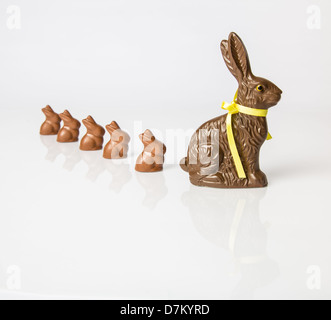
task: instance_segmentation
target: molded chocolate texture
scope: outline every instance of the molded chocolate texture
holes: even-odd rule
[[[183,170],[189,173],[191,183],[198,186],[204,186],[218,188],[249,188],[266,187],[268,183],[266,175],[260,170],[259,159],[260,149],[267,137],[268,131],[267,121],[265,117],[258,117],[240,113],[232,116],[232,126],[237,148],[247,177],[241,180],[238,176],[228,142],[226,124],[227,114],[215,118],[203,124],[194,134],[189,145],[187,156],[179,163]],[[267,109],[275,105],[280,101],[282,92],[278,87],[268,80],[254,75],[251,70],[248,54],[244,44],[237,34],[231,33],[228,39],[221,42],[221,50],[226,66],[239,83],[237,103],[247,107],[259,109]]]
[[[139,136],[140,139],[144,145],[144,150],[139,156],[136,162],[135,170],[141,172],[157,172],[163,170],[164,159],[164,155],[166,152],[166,146],[162,142],[158,141],[150,130],[146,130],[144,133]]]
[[[103,157],[107,159],[122,159],[127,157],[128,149],[128,144],[130,141],[130,137],[125,131],[121,130],[120,126],[118,125],[116,121],[114,121],[110,123],[112,124],[107,125],[106,128],[110,135],[110,141],[105,145],[104,150]]]
[[[86,119],[82,120],[82,121],[84,125],[87,129],[87,133],[85,135],[82,139],[80,145],[80,149],[84,151],[91,151],[102,150],[103,144],[103,137],[105,133],[105,132],[104,128],[96,123],[94,119],[90,116],[89,115]]]
[[[48,105],[46,107],[42,109],[42,111],[46,117],[46,119],[41,126],[40,130],[40,134],[43,135],[57,135],[59,131],[60,127],[60,124],[61,120],[58,114],[54,112],[52,108]]]
[[[79,129],[81,126],[80,122],[74,118],[72,116],[68,110],[66,110],[61,114],[59,115],[62,120],[64,124],[58,134],[57,141],[63,143],[73,142],[77,142],[78,141],[79,133]]]

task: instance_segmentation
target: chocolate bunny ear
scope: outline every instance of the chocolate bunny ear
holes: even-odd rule
[[[229,48],[227,40],[223,40],[221,43],[221,50],[225,63],[229,70],[235,78],[239,81],[238,75],[236,71],[232,65],[232,63],[230,57],[228,48]]]
[[[228,68],[238,81],[240,81],[244,78],[246,78],[251,75],[251,71],[249,59],[247,51],[243,42],[240,38],[235,32],[230,33],[228,41],[224,40],[221,44],[221,49],[224,60]]]

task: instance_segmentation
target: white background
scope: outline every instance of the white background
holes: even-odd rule
[[[0,165],[0,298],[52,297],[81,298],[184,298],[331,299],[330,216],[330,116],[329,92],[330,84],[330,1],[314,0],[177,1],[89,0],[54,1],[46,0],[12,1],[2,0],[0,6],[0,106],[1,110],[0,133],[1,150]],[[269,126],[274,139],[263,146],[260,163],[269,178],[270,186],[262,190],[213,190],[193,187],[176,163],[185,155],[190,132],[207,120],[221,113],[221,101],[231,101],[236,89],[236,82],[224,65],[218,45],[232,31],[238,32],[246,44],[254,73],[271,80],[283,90],[283,100],[268,113]],[[133,136],[128,160],[118,162],[103,160],[100,152],[79,152],[78,144],[58,145],[53,137],[39,137],[39,128],[44,119],[40,109],[47,104],[59,113],[67,108],[80,120],[91,114],[102,126],[115,120]],[[151,175],[134,172],[134,162],[142,148],[136,136],[147,127],[153,130],[168,146],[167,162],[164,172]],[[17,4],[21,11],[21,28],[9,30],[7,7]],[[310,5],[319,6],[321,15],[321,28],[311,29]],[[12,290],[13,273],[9,270],[20,270],[20,290]],[[316,274],[320,273],[321,288],[311,291]],[[168,136],[171,130],[176,130],[179,141]],[[311,265],[316,272],[308,275]]]

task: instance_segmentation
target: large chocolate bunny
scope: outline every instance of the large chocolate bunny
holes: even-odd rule
[[[268,184],[266,176],[260,169],[259,162],[259,155],[260,149],[268,135],[268,130],[266,117],[247,114],[240,112],[232,115],[232,130],[236,146],[245,174],[245,178],[239,177],[229,143],[227,125],[227,115],[223,115],[207,122],[200,127],[193,136],[189,145],[187,157],[180,162],[183,170],[189,172],[191,183],[198,186],[205,186],[219,188],[251,188],[264,187]],[[276,85],[263,78],[257,77],[252,73],[248,56],[245,46],[237,34],[231,33],[228,39],[221,42],[221,49],[224,60],[229,70],[237,80],[239,85],[236,103],[247,110],[262,111],[274,106],[280,101],[282,92]]]

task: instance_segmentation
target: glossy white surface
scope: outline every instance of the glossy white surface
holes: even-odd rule
[[[163,173],[145,174],[133,172],[135,156],[131,152],[127,163],[102,159],[100,152],[80,152],[77,143],[65,145],[55,143],[55,137],[39,137],[38,130],[43,117],[39,109],[31,110],[28,115],[22,110],[2,110],[3,121],[0,131],[2,149],[6,150],[1,157],[0,273],[1,297],[29,297],[149,298],[184,299],[253,298],[330,298],[330,203],[330,149],[318,139],[331,134],[327,116],[312,121],[307,114],[291,115],[284,119],[282,125],[275,125],[273,133],[275,138],[263,147],[261,164],[270,181],[269,188],[257,190],[219,190],[199,188],[190,185],[186,174],[177,165],[167,164]],[[321,273],[321,290],[310,290],[307,284],[311,276],[307,272],[310,266],[319,266]],[[14,292],[8,289],[7,283],[15,273],[7,273],[9,266],[18,266],[21,274],[21,290]],[[290,131],[290,119],[299,119],[295,131]],[[314,128],[319,135],[308,135],[307,126]],[[169,120],[164,116],[161,132]],[[282,113],[280,109],[271,111],[274,115]],[[98,110],[106,116],[112,112]],[[290,138],[281,132],[291,132]],[[169,151],[175,146],[168,144]],[[124,113],[120,118],[127,120]]]
[[[285,0],[264,1],[258,0],[189,0],[127,0],[15,1],[21,12],[21,29],[7,29],[7,9],[13,1],[2,0],[0,5],[1,67],[0,88],[0,298],[62,298],[219,299],[242,298],[265,299],[331,299],[331,215],[330,204],[331,170],[331,114],[329,100],[331,1]],[[262,146],[261,165],[271,184],[264,190],[224,190],[202,189],[190,185],[187,174],[179,169],[178,162],[185,154],[190,134],[204,122],[222,113],[220,106],[223,100],[231,101],[237,85],[221,59],[219,43],[235,30],[245,41],[254,72],[275,82],[284,91],[282,102],[268,114],[269,129],[274,139]],[[60,113],[66,108],[80,121],[90,113],[99,124],[106,125],[115,119],[132,137],[128,161],[103,160],[100,152],[80,152],[77,144],[61,145],[55,142],[55,137],[39,137],[39,128],[44,118],[40,110],[47,103]],[[137,137],[147,127],[168,146],[164,173],[142,174],[134,172],[134,161],[142,149]],[[312,21],[312,1],[321,19],[320,29],[311,28]]]

